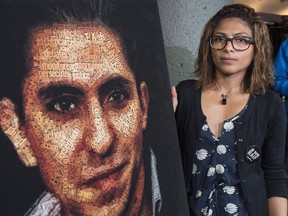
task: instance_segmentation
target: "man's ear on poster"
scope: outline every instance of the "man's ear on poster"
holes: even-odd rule
[[[140,87],[140,103],[143,115],[142,129],[145,130],[147,126],[148,111],[149,103],[149,95],[148,88],[145,82],[141,82]]]
[[[24,126],[20,124],[20,122],[19,118],[16,113],[15,105],[14,104],[10,99],[6,98],[2,98],[0,101],[0,125],[4,133],[10,140],[14,146],[15,149],[20,159],[25,165],[29,167],[36,166],[37,164],[36,158],[32,150],[31,145],[26,135]]]

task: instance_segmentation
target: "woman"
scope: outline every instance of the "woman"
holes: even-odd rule
[[[272,54],[272,48],[267,27],[260,19],[252,8],[241,4],[233,4],[224,7],[212,17],[205,27],[201,40],[198,56],[196,74],[198,80],[189,80],[181,82],[172,92],[184,172],[190,210],[190,215],[235,215],[264,216],[269,214],[274,216],[287,215],[287,197],[284,173],[285,127],[285,111],[281,100],[278,95],[268,89],[273,79]]]

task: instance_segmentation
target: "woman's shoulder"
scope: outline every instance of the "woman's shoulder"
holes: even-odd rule
[[[278,93],[273,90],[269,89],[267,89],[264,94],[261,95],[262,100],[268,100],[274,98],[277,100],[281,101],[281,98]]]
[[[278,104],[282,104],[282,100],[279,94],[274,91],[275,90],[267,89],[264,94],[259,94],[255,96],[257,99],[258,103],[256,103],[260,106],[269,107],[276,107],[274,106]]]
[[[176,86],[177,90],[181,90],[190,89],[191,91],[191,88],[196,89],[197,81],[198,80],[190,79],[188,80],[184,80],[182,81]]]
[[[183,105],[184,107],[189,106],[189,107],[194,104],[199,104],[198,102],[200,101],[201,93],[201,89],[197,87],[197,81],[195,80],[183,80],[185,81],[181,81],[176,87],[178,102],[178,106],[182,106]],[[194,102],[197,101],[197,103]]]

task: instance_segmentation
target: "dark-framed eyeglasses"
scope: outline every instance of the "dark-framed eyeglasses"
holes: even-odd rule
[[[247,50],[250,46],[251,44],[255,44],[255,42],[253,38],[252,37],[240,36],[236,36],[232,38],[228,38],[223,36],[213,36],[209,37],[209,44],[212,49],[217,50],[221,50],[225,48],[229,40],[232,44],[232,47],[237,51],[242,51]]]

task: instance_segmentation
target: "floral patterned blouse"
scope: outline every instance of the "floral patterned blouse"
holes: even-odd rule
[[[237,177],[236,142],[234,124],[235,120],[242,116],[247,108],[247,104],[239,114],[232,118],[224,121],[221,135],[218,139],[213,135],[208,126],[207,122],[203,125],[198,142],[197,141],[195,155],[193,161],[192,179],[193,185],[191,185],[191,196],[189,202],[192,215],[199,216],[248,216],[248,213],[239,193],[239,181]]]

